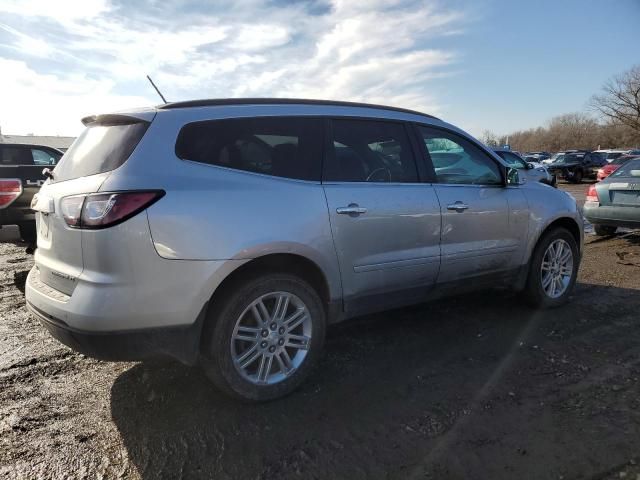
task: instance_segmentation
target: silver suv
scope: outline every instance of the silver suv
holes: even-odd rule
[[[468,134],[432,116],[403,109],[343,102],[271,99],[236,99],[171,103],[152,109],[84,118],[85,130],[68,151],[31,204],[37,213],[38,247],[26,287],[26,304],[55,338],[86,355],[112,360],[136,360],[165,354],[191,365],[200,364],[217,387],[239,398],[260,401],[285,395],[301,383],[320,356],[327,325],[354,316],[420,302],[437,296],[491,286],[507,286],[521,292],[534,307],[553,307],[565,303],[574,287],[583,243],[583,221],[572,197],[539,182],[519,183],[518,172]]]

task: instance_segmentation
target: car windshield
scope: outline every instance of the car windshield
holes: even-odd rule
[[[610,178],[617,177],[640,177],[640,158],[626,162],[625,164],[610,175]]]
[[[623,152],[611,152],[607,154],[606,158],[607,160],[611,160],[616,159],[623,155]]]
[[[563,161],[565,156],[565,154],[561,154],[560,153],[556,154],[551,158],[552,162],[557,163],[559,163]]]

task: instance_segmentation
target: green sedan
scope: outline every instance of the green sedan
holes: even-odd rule
[[[613,235],[618,227],[640,228],[640,159],[627,162],[603,181],[589,186],[583,211],[586,219],[594,225],[596,235]]]

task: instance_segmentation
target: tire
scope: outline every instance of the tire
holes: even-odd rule
[[[326,328],[326,313],[319,295],[305,280],[289,274],[266,274],[236,285],[222,303],[209,309],[201,347],[201,364],[207,376],[220,390],[233,397],[250,402],[261,402],[275,399],[289,394],[304,381],[319,359],[323,348]],[[279,298],[284,299],[287,294],[289,298],[286,308],[279,315],[276,306]],[[269,320],[264,323],[259,322],[252,308],[252,304]],[[234,339],[234,335],[250,336],[252,340]],[[267,316],[257,303],[260,298],[267,311]],[[249,362],[253,357],[257,357],[243,369],[240,362]],[[285,374],[288,359],[288,365],[294,368]],[[307,341],[301,340],[303,336],[311,339]],[[285,320],[294,318],[287,324]],[[246,330],[255,329],[255,333]],[[306,315],[299,313],[306,311]],[[305,343],[307,348],[301,347]]]
[[[594,224],[594,231],[597,236],[609,236],[614,235],[618,227],[612,226]]]
[[[37,240],[36,226],[35,222],[27,222],[18,224],[20,235],[24,242],[30,244],[35,244]]]
[[[570,232],[563,228],[559,227],[545,233],[541,238],[535,248],[529,264],[529,270],[526,285],[523,294],[525,301],[531,306],[537,308],[551,308],[558,307],[566,303],[574,288],[577,276],[579,264],[579,254],[576,242]],[[571,275],[568,279],[562,276],[560,281],[563,289],[560,293],[559,283],[549,284],[546,290],[543,284],[543,280],[548,279],[548,275],[555,275],[552,267],[547,268],[547,273],[543,273],[543,260],[550,266],[549,257],[545,258],[551,244],[557,245],[562,244],[562,256],[568,247],[571,252],[571,266],[566,265],[564,270],[558,269],[557,274],[561,275],[562,271],[570,271]],[[557,288],[556,296],[551,295],[548,289]]]
[[[579,170],[575,172],[572,182],[578,184],[582,183],[583,176],[583,172],[580,170]]]

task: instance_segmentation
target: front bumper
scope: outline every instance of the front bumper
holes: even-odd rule
[[[71,327],[61,320],[50,315],[27,302],[27,309],[34,314],[49,333],[57,340],[76,351],[97,359],[112,361],[134,361],[154,358],[169,357],[176,359],[188,365],[195,365],[198,360],[201,329],[207,305],[203,309],[197,320],[193,325],[185,327],[166,327],[137,330],[102,332],[91,332],[79,330]]]

